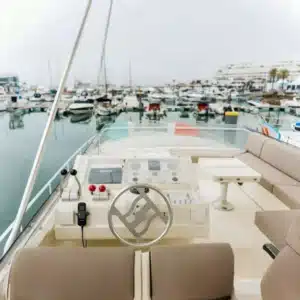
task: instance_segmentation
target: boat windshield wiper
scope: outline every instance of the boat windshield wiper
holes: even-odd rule
[[[22,222],[23,216],[25,212],[29,202],[34,184],[36,180],[42,157],[46,139],[49,133],[56,114],[57,109],[60,98],[65,86],[66,81],[68,77],[70,70],[80,42],[90,9],[93,0],[88,0],[79,30],[76,37],[75,42],[70,54],[67,64],[60,81],[59,87],[54,100],[47,122],[39,145],[35,158],[24,192],[17,214],[13,224],[12,230],[5,245],[3,254],[5,254],[10,248],[14,242],[18,235],[20,226]]]

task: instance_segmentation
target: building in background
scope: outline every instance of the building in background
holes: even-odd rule
[[[18,87],[19,85],[19,77],[16,75],[1,75],[0,73],[0,86],[1,86],[5,87],[3,86]]]
[[[269,71],[273,68],[277,68],[278,70],[283,69],[287,69],[289,72],[289,80],[293,80],[300,77],[300,61],[282,61],[272,64],[258,64],[250,63],[230,64],[223,67],[218,70],[215,77],[216,80],[221,81],[225,80],[228,81],[234,81],[239,80],[243,81],[256,80],[264,80],[268,79],[269,75]]]

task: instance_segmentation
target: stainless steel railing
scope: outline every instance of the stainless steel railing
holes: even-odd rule
[[[6,252],[11,246],[15,240],[18,234],[23,218],[25,212],[28,206],[33,188],[38,172],[45,145],[46,139],[49,133],[56,114],[57,109],[59,101],[63,92],[65,85],[67,79],[75,56],[77,51],[82,34],[85,26],[92,2],[92,0],[88,0],[82,20],[72,49],[67,63],[60,82],[57,93],[54,100],[43,134],[36,154],[35,158],[24,192],[15,220],[8,239],[6,242],[4,252]]]
[[[59,184],[54,184],[55,179],[59,176],[60,176],[60,171],[64,168],[68,169],[69,171],[72,167],[72,161],[76,156],[80,154],[84,154],[93,144],[95,141],[98,135],[94,135],[74,152],[68,159],[67,161],[62,164],[62,165],[59,169],[39,191],[35,196],[29,203],[27,207],[25,212],[28,212],[31,208],[40,198],[47,189],[48,189],[50,197],[51,196]],[[0,236],[0,248],[5,241],[7,236],[8,236],[12,229],[14,225],[14,221],[13,221]],[[48,199],[43,199],[43,201],[47,200]],[[22,232],[22,228],[20,231]]]

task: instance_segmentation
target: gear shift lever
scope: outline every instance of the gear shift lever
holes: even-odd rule
[[[74,176],[75,179],[78,185],[78,195],[80,198],[82,193],[81,190],[81,185],[79,181],[77,175],[76,177],[77,173],[77,170],[73,169],[70,171],[70,175]]]

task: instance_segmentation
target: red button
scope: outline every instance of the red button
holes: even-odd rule
[[[94,192],[96,190],[96,186],[93,184],[91,184],[91,186],[90,184],[88,188],[90,192]]]
[[[99,192],[105,192],[106,190],[106,186],[104,185],[100,185],[99,188]]]

